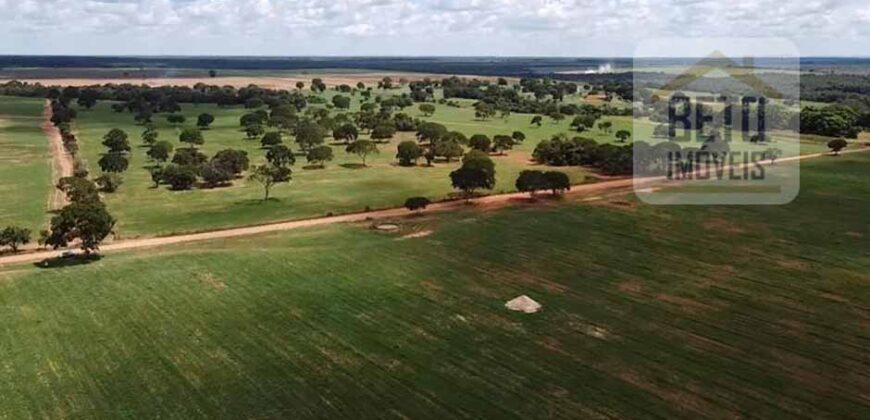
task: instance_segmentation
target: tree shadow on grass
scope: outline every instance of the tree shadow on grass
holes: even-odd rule
[[[325,166],[321,165],[307,165],[302,167],[303,170],[322,170],[326,168]]]
[[[262,198],[252,199],[239,200],[234,203],[235,205],[246,206],[251,206],[270,205],[279,204],[283,202],[283,200],[279,198],[271,197],[267,200],[263,200]]]
[[[91,264],[102,259],[102,256],[98,254],[87,254],[89,255],[80,254],[75,256],[50,258],[37,262],[33,263],[34,266],[41,269],[51,269],[69,267]]]
[[[346,169],[363,169],[368,167],[360,163],[343,163],[345,164],[340,164],[339,166]]]

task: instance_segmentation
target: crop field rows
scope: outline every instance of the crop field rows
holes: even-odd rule
[[[117,254],[93,264],[50,270],[21,266],[0,271],[3,367],[7,379],[0,387],[0,417],[316,417],[349,418],[372,417],[452,418],[587,417],[672,418],[722,417],[859,418],[870,415],[868,346],[870,249],[863,205],[870,195],[866,180],[870,159],[865,153],[808,162],[803,168],[803,194],[790,205],[762,207],[653,207],[619,196],[595,202],[520,206],[494,211],[467,211],[397,220],[403,230],[394,234],[378,233],[362,225],[346,225]],[[541,313],[526,316],[504,310],[504,302],[524,293],[545,305]]]

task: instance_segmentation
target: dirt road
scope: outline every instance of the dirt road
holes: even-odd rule
[[[105,244],[101,248],[102,253],[193,242],[228,238],[342,223],[347,223],[395,218],[408,215],[412,213],[402,207],[375,211],[294,221],[274,223],[257,226],[234,228],[200,233],[163,237],[129,240]],[[573,187],[566,195],[573,197],[597,197],[608,191],[626,193],[633,191],[632,186],[652,187],[666,181],[665,176],[638,179],[626,178]],[[0,265],[36,262],[56,256],[59,251],[40,251],[0,257]],[[509,193],[482,197],[471,200],[475,204],[489,207],[494,206],[508,205],[519,200],[524,200],[528,195],[524,193]],[[452,201],[433,204],[426,209],[427,213],[448,211],[468,207],[464,201]],[[816,158],[828,155],[825,153],[814,154],[778,159],[777,163]],[[840,152],[844,154],[870,151],[870,147]]]
[[[42,129],[49,142],[52,166],[52,188],[50,193],[48,206],[50,210],[56,210],[61,208],[68,204],[66,195],[55,187],[59,179],[73,175],[74,165],[72,156],[66,152],[59,130],[51,123],[51,118],[52,114],[50,101],[46,99],[43,115]]]

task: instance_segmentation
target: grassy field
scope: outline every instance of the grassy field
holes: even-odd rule
[[[461,212],[401,220],[401,233],[381,234],[356,224],[111,255],[90,265],[46,270],[24,265],[0,270],[0,358],[4,380],[0,382],[0,417],[19,418],[255,418],[735,418],[867,418],[870,414],[870,288],[870,245],[865,203],[870,199],[870,155],[858,154],[812,161],[802,167],[802,195],[791,205],[762,207],[652,207],[626,197],[588,203],[522,205],[500,210]],[[504,301],[525,293],[545,305],[542,313],[526,316],[504,310]],[[429,237],[401,238],[410,233],[427,231]]]
[[[334,145],[336,160],[325,169],[304,169],[304,158],[299,156],[292,185],[277,187],[274,201],[262,203],[260,186],[240,180],[229,188],[175,192],[162,188],[154,189],[145,167],[150,164],[144,156],[145,148],[135,148],[131,168],[125,175],[126,183],[118,193],[108,196],[106,200],[119,221],[117,232],[121,237],[149,236],[202,230],[279,220],[320,216],[329,213],[340,213],[401,205],[408,196],[421,195],[440,200],[453,192],[448,175],[459,163],[437,164],[433,167],[402,168],[395,165],[395,147],[401,140],[413,139],[413,133],[401,133],[389,143],[381,146],[381,153],[370,160],[370,168],[358,169],[359,158],[344,153],[344,145]],[[459,101],[461,108],[438,105],[435,115],[428,119],[469,135],[478,134],[495,135],[523,131],[528,137],[525,143],[507,155],[494,157],[497,164],[497,184],[494,192],[513,192],[515,179],[520,171],[529,167],[531,152],[540,140],[571,131],[568,119],[558,124],[548,120],[540,127],[530,125],[531,115],[515,114],[505,119],[475,120],[471,101]],[[223,148],[241,148],[248,151],[254,163],[264,160],[258,142],[245,140],[239,128],[238,118],[247,111],[240,108],[228,109],[205,105],[187,105],[183,111],[191,125],[199,113],[210,112],[218,118],[206,135],[206,143],[203,150],[210,155]],[[107,102],[92,110],[81,112],[77,124],[86,158],[94,164],[105,149],[100,144],[101,135],[117,126],[128,132],[136,144],[142,128],[134,124],[130,115],[111,112]],[[170,126],[162,117],[157,116],[162,138],[177,142],[178,128]],[[575,183],[587,182],[586,172],[580,168],[563,168]],[[614,136],[596,129],[583,134],[602,142],[615,142]],[[628,117],[613,117],[614,131],[632,128],[632,119]],[[640,124],[639,138],[650,138],[653,124]],[[423,117],[415,107],[405,111],[415,116]],[[356,97],[350,111],[358,110],[359,103]],[[808,150],[818,150],[817,143],[808,143]],[[330,98],[338,92],[328,90],[323,96]]]
[[[38,99],[0,97],[0,198],[0,229],[11,223],[37,231],[48,219],[46,212],[51,188],[51,166],[48,142],[41,129],[44,100]]]
[[[360,169],[358,156],[344,153],[344,145],[333,145],[336,157],[325,169],[304,169],[305,157],[297,156],[293,184],[276,187],[274,196],[278,199],[265,203],[261,202],[262,188],[241,179],[228,188],[174,192],[162,187],[155,190],[146,168],[149,164],[143,147],[134,148],[130,169],[124,174],[125,182],[119,192],[105,197],[111,211],[119,220],[118,233],[123,237],[162,235],[286,219],[320,216],[330,212],[337,213],[401,205],[407,197],[421,194],[438,200],[453,192],[448,175],[459,163],[438,163],[433,167],[404,168],[395,165],[396,146],[400,141],[414,138],[413,133],[400,133],[391,142],[380,146],[381,154],[369,158],[369,167]],[[440,106],[431,120],[445,124],[448,128],[469,134],[510,134],[515,130],[524,131],[529,137],[524,144],[506,156],[493,156],[497,166],[497,184],[494,192],[514,191],[514,182],[519,172],[531,166],[530,155],[538,141],[569,129],[567,121],[557,125],[547,121],[541,128],[529,126],[531,116],[515,115],[506,120],[475,121],[472,109]],[[190,124],[195,124],[197,114],[208,112],[218,117],[211,129],[204,133],[206,141],[203,151],[209,155],[227,147],[247,150],[254,164],[265,160],[259,142],[246,140],[239,127],[239,117],[248,111],[241,108],[222,108],[206,105],[186,105],[183,111]],[[101,137],[112,128],[123,128],[131,137],[131,141],[138,146],[142,127],[134,124],[130,114],[112,112],[109,103],[102,103],[90,111],[81,111],[76,124],[84,155],[93,171],[98,171],[97,161],[105,149],[101,144]],[[160,129],[160,139],[173,141],[178,148],[178,129],[168,124],[162,115],[154,118]],[[563,168],[577,184],[585,181],[585,171],[580,168]],[[289,138],[284,141],[296,150],[296,144]],[[414,116],[420,113],[415,109],[407,109]],[[351,109],[359,109],[356,101]],[[327,92],[326,96],[331,97],[335,92]],[[631,124],[626,117],[624,124]]]

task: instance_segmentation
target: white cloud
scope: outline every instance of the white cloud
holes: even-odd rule
[[[792,38],[812,47],[815,54],[824,54],[827,40],[838,38],[838,51],[852,47],[854,54],[866,53],[859,48],[866,40],[870,11],[858,0],[549,0],[15,0],[0,0],[0,53],[109,54],[314,54],[337,55],[381,54],[445,55],[630,55],[635,42],[657,36],[774,36]]]

